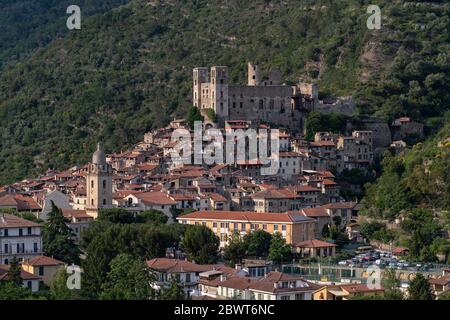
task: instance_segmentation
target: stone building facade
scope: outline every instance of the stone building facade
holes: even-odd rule
[[[204,67],[194,68],[193,73],[193,104],[202,110],[213,109],[221,126],[227,120],[240,120],[244,119],[256,123],[267,123],[287,128],[295,132],[303,132],[305,125],[305,114],[313,109],[318,100],[318,85],[301,83],[295,86],[282,84],[280,72],[273,69],[266,80],[263,79],[257,64],[248,63],[248,81],[246,85],[230,84],[228,66],[214,66],[209,69]]]

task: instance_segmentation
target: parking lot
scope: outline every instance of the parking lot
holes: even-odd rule
[[[376,265],[383,269],[389,268],[398,270],[421,271],[431,271],[431,269],[437,269],[442,266],[440,266],[429,263],[412,262],[404,260],[404,258],[395,256],[393,253],[387,251],[377,250],[372,250],[365,253],[361,253],[350,259],[346,260],[342,260],[337,263],[341,266],[346,266],[358,268],[366,268],[375,264]]]

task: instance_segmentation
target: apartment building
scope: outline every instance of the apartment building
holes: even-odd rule
[[[232,235],[237,233],[242,236],[248,233],[258,230],[263,230],[271,234],[280,233],[286,241],[286,243],[291,244],[306,240],[314,239],[316,225],[315,220],[299,214],[289,213],[270,213],[223,211],[200,211],[184,215],[177,218],[180,223],[184,224],[199,225],[203,225],[211,229],[220,238],[220,248],[225,247]]]
[[[0,214],[0,264],[8,264],[15,255],[20,261],[42,255],[42,229],[41,225],[31,221],[20,218],[10,214]]]

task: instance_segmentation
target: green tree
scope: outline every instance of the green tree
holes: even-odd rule
[[[53,277],[50,286],[50,295],[51,299],[56,300],[73,300],[80,299],[80,290],[75,289],[73,290],[69,289],[67,286],[68,275],[65,267],[58,270]]]
[[[121,254],[111,260],[110,269],[106,277],[106,281],[102,285],[102,291],[100,295],[100,299],[111,300],[147,300],[152,298],[154,294],[151,284],[155,279],[154,275],[144,262],[127,254]]]
[[[156,210],[146,210],[139,214],[136,218],[137,218],[137,222],[150,223],[161,224],[165,224],[168,222],[168,218],[163,212]]]
[[[410,285],[408,289],[409,295],[409,299],[412,300],[433,300],[432,290],[430,284],[426,278],[420,273],[417,273],[415,277],[410,283]]]
[[[384,295],[384,299],[387,300],[403,300],[404,297],[403,294],[399,288],[400,284],[400,279],[397,277],[396,272],[394,269],[386,269],[383,274],[383,276],[382,283],[385,290]]]
[[[249,256],[268,257],[269,249],[272,237],[269,233],[263,230],[257,230],[252,232],[245,235],[243,240],[246,245],[247,249],[247,253]]]
[[[233,234],[232,239],[228,242],[227,246],[223,249],[223,253],[224,259],[228,260],[228,264],[234,267],[236,264],[241,263],[243,258],[246,256],[247,248],[246,244],[242,239],[238,233],[234,233],[236,234]]]
[[[11,281],[0,281],[0,300],[16,300],[33,299],[34,297],[30,289],[21,286],[17,286],[16,284]]]
[[[186,294],[185,294],[183,286],[176,277],[172,277],[169,282],[169,286],[161,289],[158,295],[158,299],[161,300],[186,300]]]
[[[284,262],[289,260],[292,251],[291,246],[290,246],[286,244],[286,240],[282,237],[280,233],[276,233],[272,238],[270,243],[269,252],[268,258],[272,261],[278,264],[280,264]]]
[[[194,122],[197,121],[203,121],[204,119],[204,118],[201,114],[199,109],[197,107],[193,106],[188,110],[186,118],[186,122],[192,127],[194,126]]]
[[[21,275],[21,273],[22,269],[18,259],[17,259],[15,255],[11,260],[9,269],[7,273],[7,279],[17,286],[22,286],[23,281]]]
[[[208,228],[204,226],[188,226],[182,240],[181,245],[182,250],[186,253],[188,258],[200,264],[205,264],[214,263],[217,259],[218,250],[219,246],[219,240],[212,231]]]
[[[43,230],[43,241],[44,253],[46,256],[50,256],[70,264],[80,264],[80,256],[81,252],[74,240],[74,235],[68,225],[69,221],[68,219],[64,217],[62,211],[52,202],[52,210],[48,215],[48,219],[44,225]]]
[[[110,209],[102,209],[99,211],[98,220],[108,222],[115,223],[128,224],[136,222],[135,213],[129,211],[124,209],[118,208],[114,208]]]

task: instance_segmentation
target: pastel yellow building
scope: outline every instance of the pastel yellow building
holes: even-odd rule
[[[22,269],[25,271],[40,277],[45,284],[50,285],[54,275],[59,269],[64,266],[64,262],[54,259],[50,257],[42,256],[38,256],[33,258],[25,260],[22,264]]]
[[[316,223],[314,219],[306,217],[302,215],[290,213],[265,213],[249,212],[227,211],[200,211],[180,216],[176,219],[182,224],[201,225],[205,226],[212,230],[220,239],[220,248],[224,247],[233,234],[237,233],[243,235],[258,230],[263,230],[271,234],[280,233],[286,241],[287,244],[294,244],[302,241],[314,239]]]

